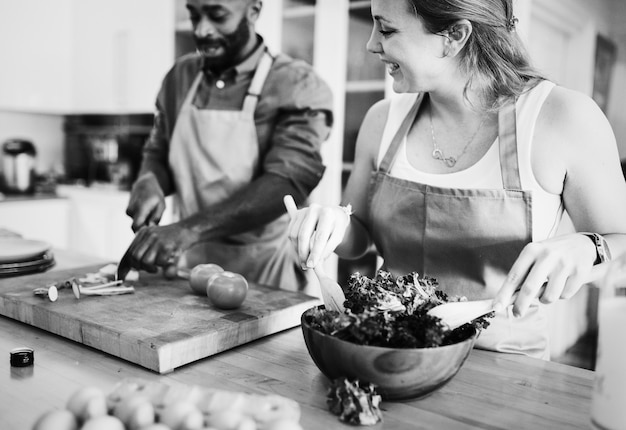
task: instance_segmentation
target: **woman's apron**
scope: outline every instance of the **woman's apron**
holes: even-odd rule
[[[531,191],[522,191],[518,165],[515,104],[510,103],[499,111],[499,137],[501,170],[504,189],[457,189],[436,187],[392,177],[389,173],[396,154],[415,119],[424,96],[420,95],[399,128],[370,184],[370,222],[373,239],[384,260],[385,268],[398,276],[413,272],[436,278],[441,289],[451,295],[465,296],[470,300],[493,298],[502,285],[510,268],[524,246],[532,240]],[[520,353],[545,359],[549,359],[547,319],[537,299],[522,318],[513,317],[511,306],[488,321],[492,324],[478,336],[476,347],[503,352]]]
[[[266,51],[260,60],[240,111],[200,109],[193,105],[194,96],[203,77],[203,71],[199,72],[185,98],[180,110],[170,142],[169,163],[175,182],[174,211],[181,220],[202,211],[210,211],[211,207],[229,198],[253,181],[260,169],[259,148],[254,117],[258,99],[274,59]],[[291,290],[298,290],[305,282],[297,263],[295,253],[287,235],[288,217],[284,216],[260,228],[218,240],[197,244],[184,253],[179,264],[190,268],[200,263],[216,263],[228,270],[242,274],[247,280]]]

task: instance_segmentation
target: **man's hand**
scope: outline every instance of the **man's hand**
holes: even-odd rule
[[[132,227],[133,231],[137,232],[141,227],[159,223],[165,209],[165,197],[161,188],[156,178],[152,173],[141,175],[133,185],[129,202],[126,212],[133,220]]]
[[[186,228],[180,223],[175,223],[164,226],[145,226],[139,230],[129,248],[133,267],[153,273],[157,272],[159,267],[163,268],[164,274],[169,277],[171,274],[172,266],[175,266],[182,253],[198,241],[198,237],[191,230]]]

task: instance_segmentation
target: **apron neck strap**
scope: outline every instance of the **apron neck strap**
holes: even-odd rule
[[[382,161],[379,166],[379,171],[385,173],[389,173],[394,160],[400,146],[403,140],[406,136],[416,117],[423,99],[423,93],[420,93],[415,102],[407,114],[393,138]]]
[[[274,59],[267,48],[266,49],[258,64],[244,101],[243,111],[254,113],[258,100],[267,77],[269,74]]]
[[[501,108],[498,113],[499,136],[500,160],[503,185],[505,189],[510,189],[521,190],[521,185],[517,147],[516,128],[516,114],[515,101],[511,101]],[[394,160],[402,141],[406,136],[416,117],[424,97],[420,92],[414,104],[407,114],[393,138],[385,155],[381,162],[378,170],[384,173],[389,173]]]
[[[517,145],[516,122],[516,112],[515,101],[512,101],[501,107],[498,113],[499,131],[499,143],[501,171],[504,189],[515,190],[521,190],[521,181],[519,171],[519,165]]]

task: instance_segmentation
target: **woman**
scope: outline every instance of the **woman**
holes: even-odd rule
[[[605,116],[590,98],[547,81],[532,69],[516,32],[511,0],[404,0],[398,1],[372,0],[373,31],[366,48],[384,62],[398,96],[377,103],[367,112],[358,137],[355,165],[342,199],[354,209],[351,218],[342,207],[313,206],[298,211],[290,226],[290,237],[296,244],[303,267],[314,267],[334,251],[343,258],[358,258],[374,241],[387,269],[398,275],[413,271],[437,278],[442,290],[471,299],[494,298],[498,311],[490,327],[479,336],[477,347],[549,359],[546,317],[538,302],[549,303],[575,295],[593,265],[608,258],[608,247],[616,255],[626,250],[626,189],[613,134]],[[554,235],[565,210],[578,231],[596,233]],[[522,289],[510,307],[516,289]]]

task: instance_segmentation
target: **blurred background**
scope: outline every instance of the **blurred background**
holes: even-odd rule
[[[4,183],[0,197],[0,228],[49,242],[56,246],[117,260],[133,238],[129,220],[124,213],[129,191],[141,159],[141,149],[152,126],[154,103],[162,78],[177,56],[195,50],[184,0],[0,0],[0,54],[4,62],[0,70],[0,143],[3,147],[1,172],[32,165],[32,175],[22,178],[22,184]],[[325,203],[338,203],[353,160],[356,135],[365,112],[376,101],[393,95],[383,65],[364,49],[372,27],[369,0],[265,0],[258,29],[270,47],[310,62],[329,83],[335,94],[335,128],[322,149],[328,172],[311,199]],[[626,110],[620,107],[626,91],[626,0],[514,0],[518,29],[536,66],[557,83],[592,96],[607,115],[615,131],[621,160],[626,159]],[[552,313],[553,355],[586,367],[593,367],[596,299],[592,291],[583,290],[574,300],[556,305]],[[356,270],[372,275],[378,262],[375,250],[359,261],[336,261],[329,263],[340,281]]]

